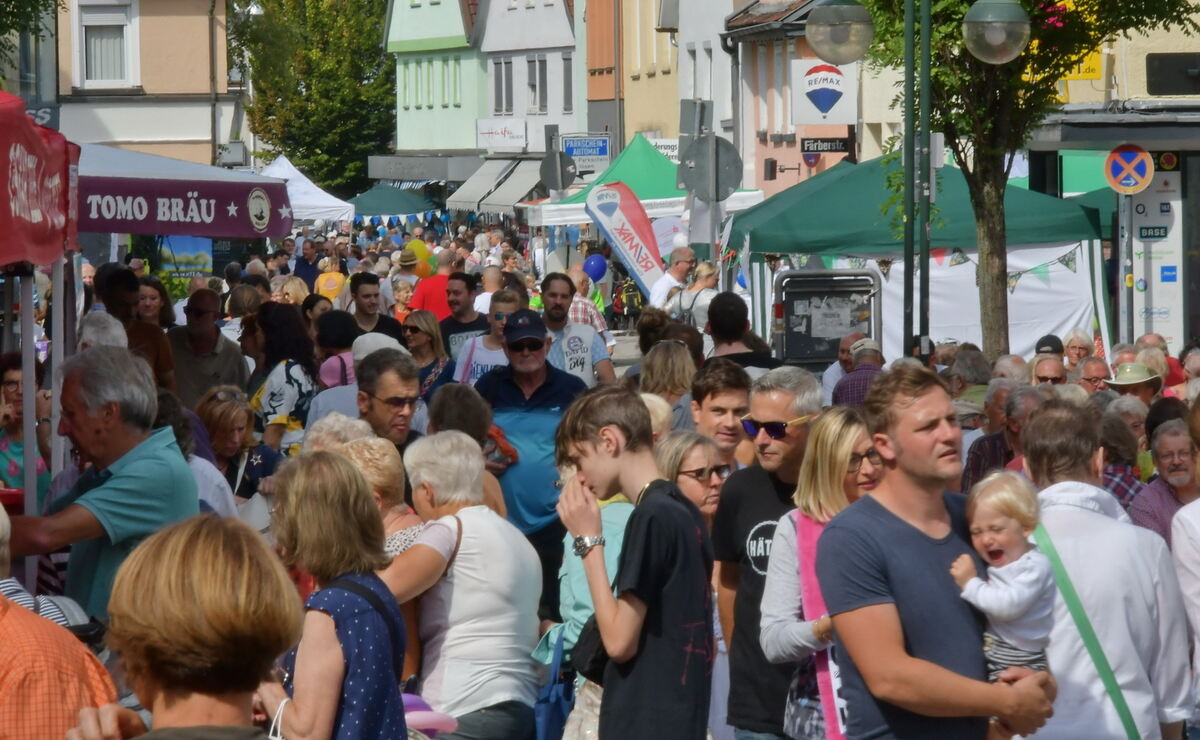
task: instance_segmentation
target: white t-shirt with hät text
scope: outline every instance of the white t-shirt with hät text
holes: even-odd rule
[[[470,339],[462,345],[456,365],[454,380],[459,383],[468,383],[473,386],[477,380],[493,368],[508,365],[508,359],[503,349],[488,349],[484,344],[484,336],[477,336]]]

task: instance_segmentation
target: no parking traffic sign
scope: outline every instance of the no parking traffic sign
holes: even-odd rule
[[[1149,153],[1137,145],[1128,144],[1117,147],[1109,154],[1105,163],[1105,176],[1108,183],[1115,192],[1125,195],[1133,195],[1145,189],[1153,179],[1155,170],[1153,160]]]

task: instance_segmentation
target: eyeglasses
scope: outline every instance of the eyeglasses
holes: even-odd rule
[[[506,321],[506,320],[510,314],[501,312],[497,312],[492,314],[492,318],[496,321]]]
[[[422,332],[422,329],[413,325],[405,325],[402,327],[402,331],[409,334],[418,333]]]
[[[1108,378],[1103,376],[1100,376],[1092,378],[1081,376],[1079,380],[1093,386],[1106,385]]]
[[[730,465],[726,464],[710,466],[688,470],[680,470],[678,475],[687,476],[701,482],[705,482],[709,480],[714,473],[722,480],[728,478],[732,471]]]
[[[847,473],[856,473],[860,471],[863,461],[867,460],[874,466],[879,467],[882,463],[882,459],[877,450],[872,447],[862,454],[852,453],[848,461],[847,468]]]
[[[217,310],[208,310],[190,306],[184,308],[185,315],[201,318],[209,314],[217,314]]]
[[[788,427],[805,423],[816,418],[819,414],[808,414],[786,422],[760,422],[747,415],[741,418],[742,427],[748,436],[752,438],[756,438],[760,430],[765,431],[770,438],[778,440],[786,436]]]
[[[376,396],[371,393],[371,397],[377,400],[395,410],[399,410],[408,407],[415,407],[420,399],[420,396],[408,397],[397,396],[386,398]]]
[[[0,384],[5,391],[14,391],[22,385],[22,381],[18,380],[10,380],[4,381]]]
[[[1066,380],[1065,376],[1053,376],[1055,377],[1037,375],[1035,378],[1040,383],[1048,383],[1054,385],[1064,384]]]
[[[513,353],[532,352],[537,352],[542,350],[545,345],[544,340],[534,339],[526,339],[513,342],[507,344],[509,351]]]
[[[242,402],[247,402],[247,397],[245,393],[240,391],[224,390],[215,392],[213,396],[214,400],[221,402],[235,401]]]

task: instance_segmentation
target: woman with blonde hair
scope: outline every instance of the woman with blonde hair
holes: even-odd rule
[[[409,549],[415,542],[423,526],[422,519],[403,501],[406,477],[402,459],[395,445],[386,439],[374,436],[366,436],[336,447],[332,451],[345,457],[359,469],[370,487],[384,527],[384,552],[392,559]],[[421,647],[418,629],[417,603],[411,600],[400,605],[406,623],[407,641],[403,676],[407,680],[418,673],[420,667]]]
[[[304,300],[311,292],[304,280],[293,275],[284,280],[279,288],[279,293],[281,302],[298,306],[302,304]]]
[[[1078,374],[1082,361],[1094,353],[1094,343],[1092,338],[1087,332],[1080,328],[1075,328],[1066,333],[1063,339],[1064,351],[1063,360],[1067,373]]]
[[[687,344],[681,340],[662,340],[652,347],[643,360],[639,380],[639,391],[646,393],[652,393],[661,397],[672,406],[672,429],[694,429],[691,412],[691,387],[697,368]]]
[[[216,467],[228,482],[237,502],[244,503],[258,492],[261,483],[273,474],[283,456],[266,445],[256,442],[253,433],[253,413],[246,393],[235,386],[218,386],[209,390],[197,404],[195,411],[207,431],[212,443]]]
[[[775,531],[761,606],[760,643],[768,660],[777,663],[800,663],[789,692],[784,729],[791,738],[809,740],[844,737],[838,726],[830,673],[835,670],[828,649],[833,639],[833,630],[816,577],[815,557],[818,538],[827,522],[860,497],[874,488],[882,472],[880,455],[874,449],[863,412],[855,407],[834,407],[825,412],[810,428],[804,460],[800,469],[794,498],[797,508],[780,519]],[[820,695],[804,694],[814,674]]]
[[[404,323],[403,328],[413,360],[419,369],[419,395],[428,404],[433,394],[440,386],[453,381],[455,369],[455,364],[445,350],[439,325],[435,314],[426,310],[413,310]]]
[[[718,292],[718,269],[711,261],[701,261],[695,267],[692,285],[676,293],[668,300],[665,309],[672,318],[702,331],[708,322],[708,313],[709,305]],[[713,348],[712,337],[703,333],[704,357],[710,356]]]
[[[297,647],[284,658],[284,683],[264,682],[258,690],[266,715],[275,716],[290,698],[279,723],[283,738],[387,739],[407,736],[400,687],[403,675],[406,632],[399,606],[377,573],[391,561],[384,551],[384,528],[368,482],[351,462],[337,453],[321,451],[299,455],[277,473],[272,528],[285,562],[311,573],[319,587],[306,601],[302,636]]]
[[[103,737],[186,738],[238,738],[267,740],[267,733],[252,727],[254,694],[262,681],[267,680],[278,657],[295,644],[301,633],[302,614],[293,587],[277,557],[258,534],[238,520],[206,515],[185,520],[149,537],[130,554],[117,573],[108,607],[107,645],[119,654],[127,681],[152,716],[153,731],[148,731],[137,712],[114,704],[81,713],[79,727],[66,733],[69,740],[93,737],[100,726],[119,730]]]

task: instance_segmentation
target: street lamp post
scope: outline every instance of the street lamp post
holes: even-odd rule
[[[906,344],[913,338],[913,274],[920,271],[919,298],[920,336],[925,339],[929,333],[929,273],[931,196],[934,185],[930,154],[932,0],[920,0],[919,35],[916,0],[904,0],[904,132],[903,158],[904,260],[905,268],[903,337]],[[1030,39],[1029,16],[1016,0],[977,0],[964,16],[962,24],[964,43],[971,54],[985,63],[1004,64],[1020,55]],[[864,56],[875,32],[870,15],[856,0],[827,0],[808,13],[805,33],[810,47],[821,59],[834,64],[847,64]],[[919,269],[914,263],[919,255]]]

